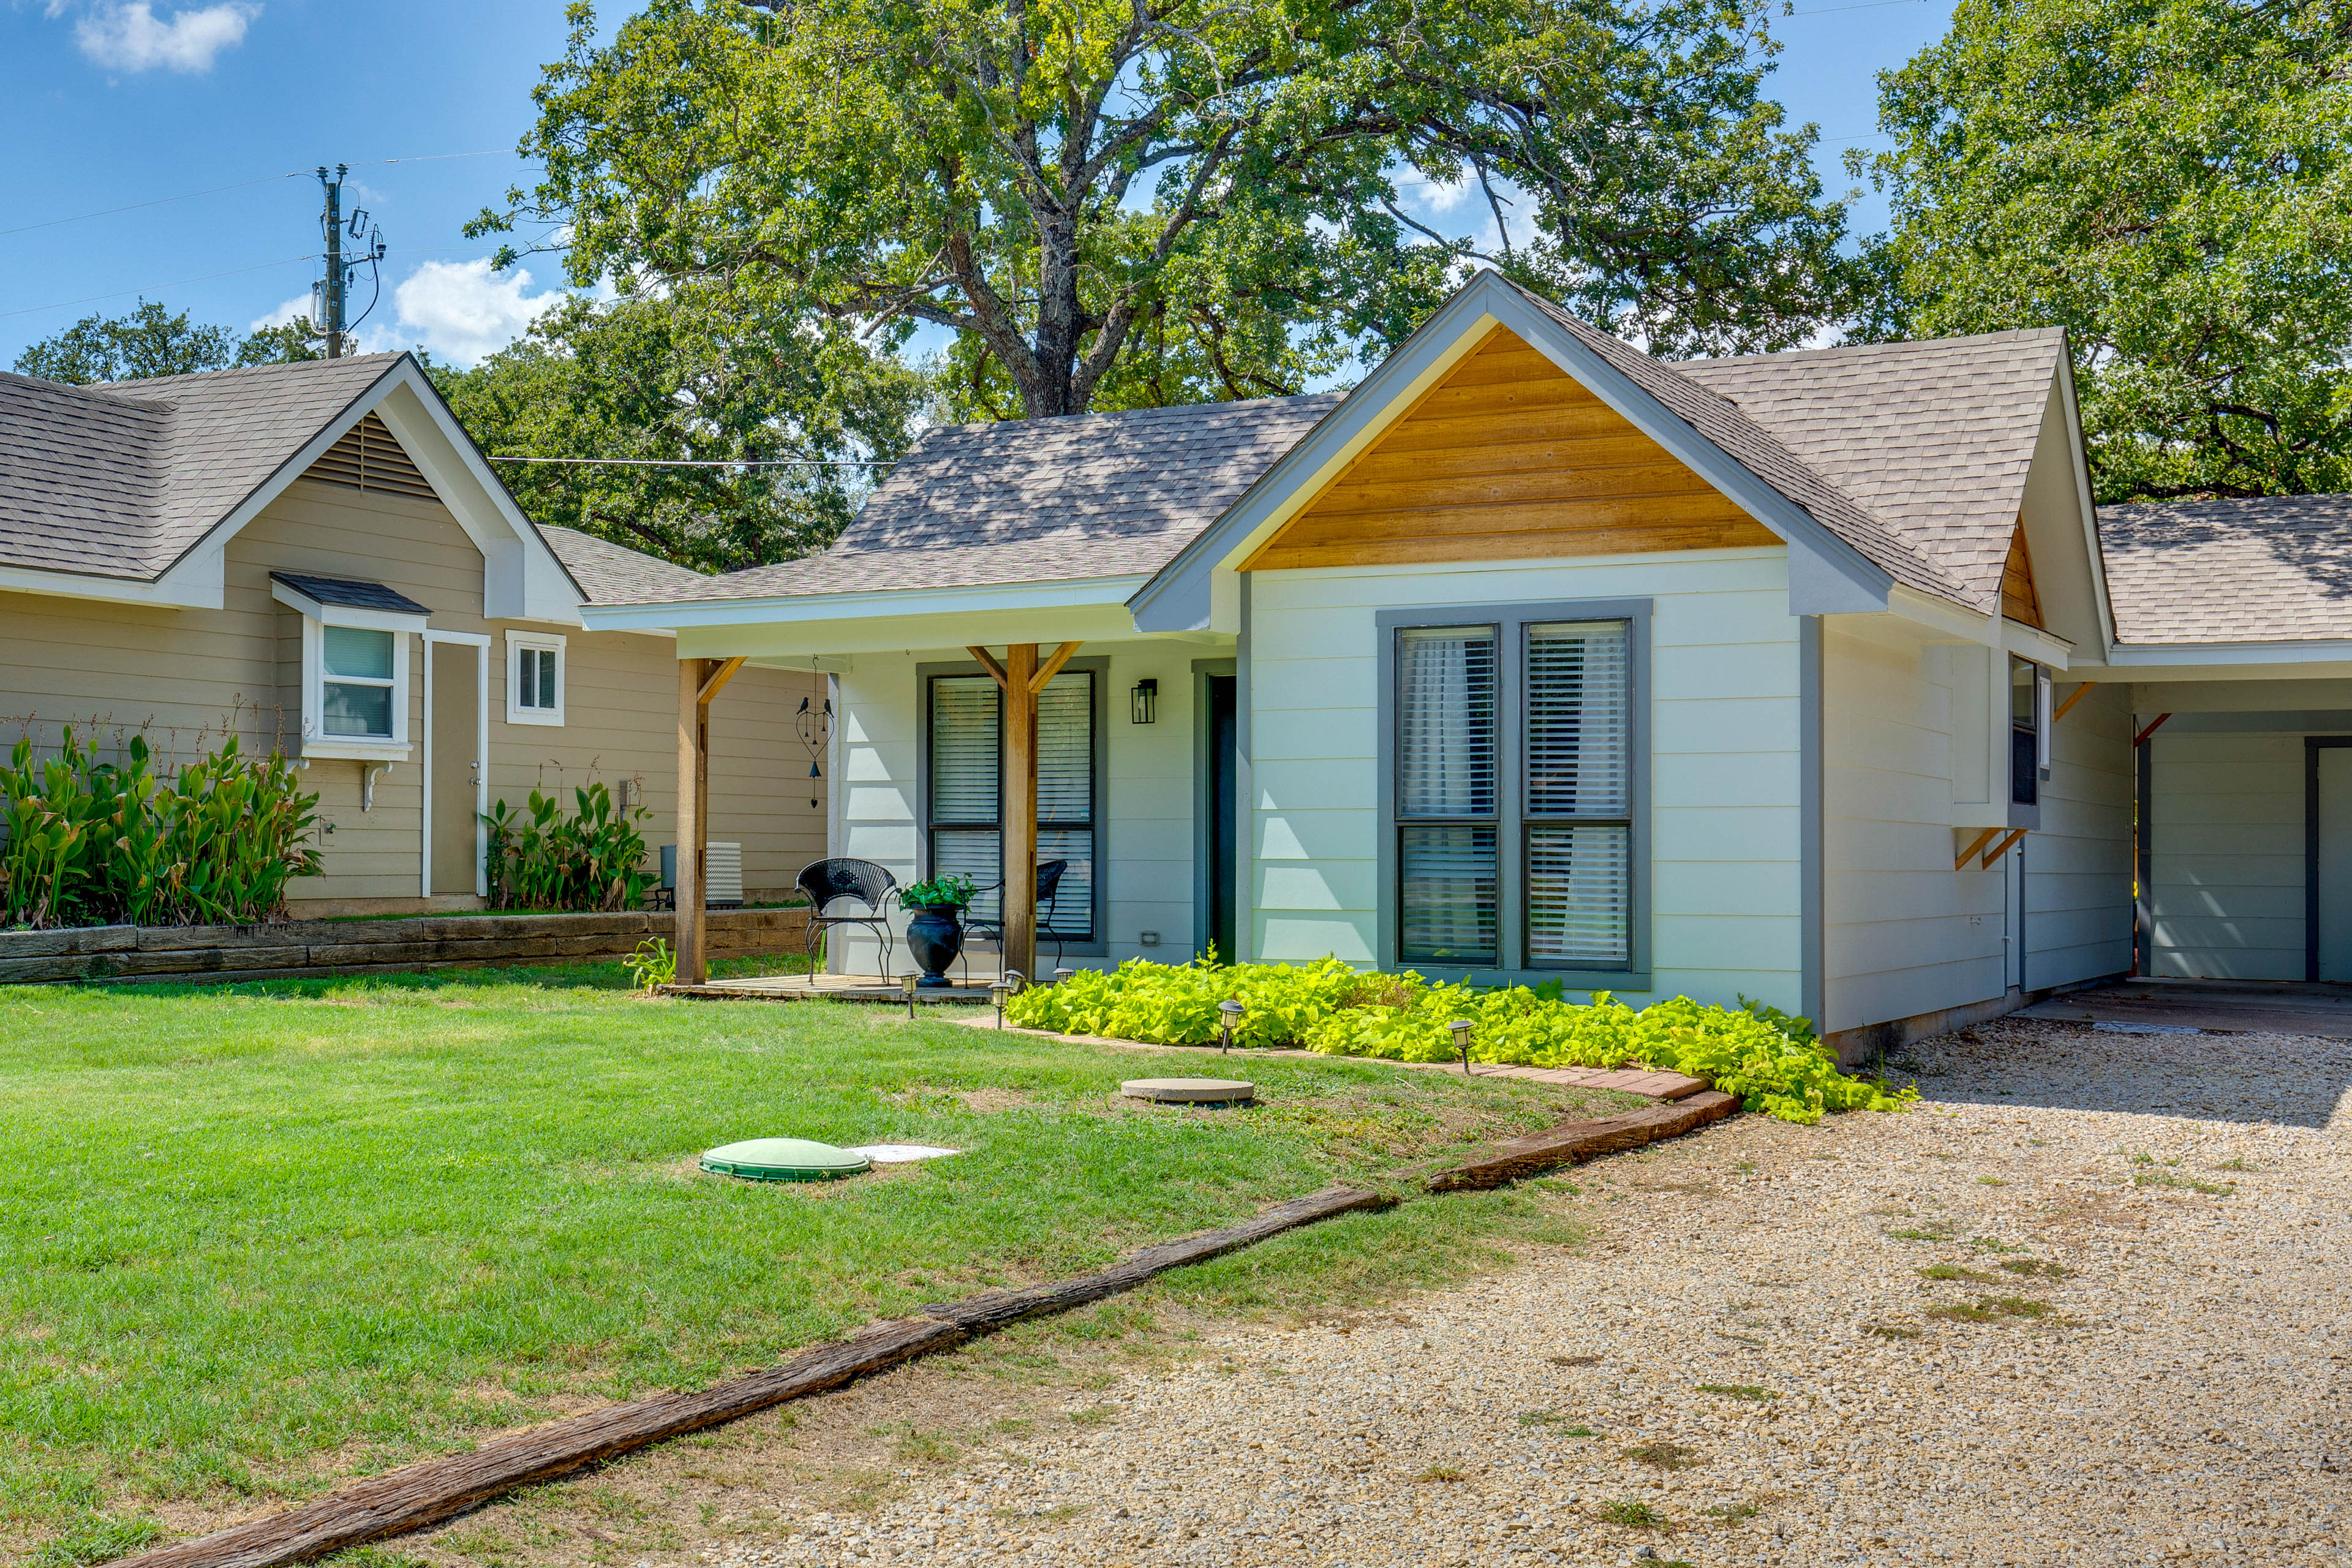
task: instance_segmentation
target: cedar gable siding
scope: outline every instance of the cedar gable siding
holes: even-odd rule
[[[2021,518],[2011,540],[2001,579],[2001,605],[2004,617],[2038,628],[2045,628],[2025,532]]]
[[[1514,333],[1499,327],[1243,564],[1242,571],[1671,552],[1778,544],[1781,541]]]

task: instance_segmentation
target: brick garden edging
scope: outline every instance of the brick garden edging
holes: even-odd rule
[[[0,933],[0,984],[92,980],[232,981],[342,976],[381,971],[508,965],[627,955],[649,937],[674,938],[675,916],[667,910],[609,913],[456,916],[341,921],[312,921],[254,925],[148,928],[122,925]],[[713,959],[801,952],[807,929],[804,908],[707,911],[706,932]]]

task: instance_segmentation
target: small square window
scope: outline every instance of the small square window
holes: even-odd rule
[[[551,634],[508,632],[508,721],[541,725],[563,724],[565,637]]]
[[[392,742],[395,737],[394,704],[397,645],[394,632],[330,625],[322,627],[323,678],[320,708],[320,731],[323,735],[345,739]]]

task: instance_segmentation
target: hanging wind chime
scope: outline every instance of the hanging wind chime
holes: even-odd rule
[[[803,696],[796,716],[795,726],[798,736],[811,757],[808,777],[813,780],[823,778],[821,760],[828,745],[833,720],[833,702],[828,695],[819,706],[812,696]],[[821,797],[811,797],[811,808],[815,809],[821,805]],[[817,674],[813,662],[812,676]]]

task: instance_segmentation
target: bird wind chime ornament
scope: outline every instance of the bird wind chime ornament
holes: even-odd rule
[[[828,745],[833,717],[833,705],[829,696],[823,700],[820,707],[812,696],[803,696],[796,715],[795,725],[798,737],[810,754],[811,762],[808,776],[812,780],[823,778],[821,760]],[[811,805],[814,810],[821,805],[820,797],[811,797]]]

